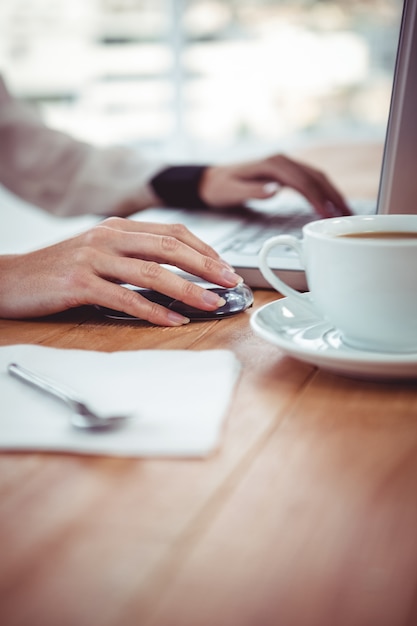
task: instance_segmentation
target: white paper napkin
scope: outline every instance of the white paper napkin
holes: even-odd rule
[[[107,353],[81,350],[67,350],[29,345],[14,345],[0,348],[0,449],[30,449],[124,456],[205,456],[218,446],[223,421],[239,375],[240,364],[232,352],[225,350],[194,351],[150,350]],[[66,405],[11,377],[7,372],[9,362],[16,362],[72,389],[96,410],[108,414],[127,413],[133,416],[123,427],[104,431],[80,431],[71,426],[69,419],[71,414]]]

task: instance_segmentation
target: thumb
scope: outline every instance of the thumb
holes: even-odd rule
[[[250,199],[265,199],[269,198],[273,196],[281,189],[281,185],[275,182],[256,182],[242,181],[240,184],[240,189],[242,196],[242,201]]]

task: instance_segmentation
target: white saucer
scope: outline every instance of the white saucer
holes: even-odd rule
[[[305,310],[301,304],[289,298],[284,298],[263,306],[251,316],[251,326],[258,335],[269,342],[278,346],[288,354],[300,360],[337,373],[355,377],[378,379],[410,379],[417,378],[417,353],[387,353],[358,350],[343,343],[339,332],[324,320]]]

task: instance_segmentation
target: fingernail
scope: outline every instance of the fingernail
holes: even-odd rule
[[[212,306],[216,306],[218,308],[222,306],[226,303],[225,299],[221,297],[216,293],[212,291],[207,291],[207,290],[203,292],[202,297],[203,301],[207,304]]]
[[[222,276],[226,282],[227,282],[231,285],[235,285],[240,284],[243,282],[243,278],[234,272],[227,269],[226,269],[222,271]]]
[[[190,321],[190,319],[177,313],[173,311],[169,311],[168,313],[168,317],[170,321],[171,321],[176,325],[180,326],[181,325],[188,324]]]
[[[279,190],[280,186],[278,183],[274,182],[268,182],[270,183],[266,183],[263,187],[263,190],[265,194],[271,194],[271,195],[275,193]]]

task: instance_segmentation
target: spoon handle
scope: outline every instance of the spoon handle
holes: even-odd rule
[[[15,363],[10,363],[8,366],[8,373],[13,376],[23,381],[33,387],[61,400],[69,406],[73,411],[78,412],[85,406],[83,402],[76,397],[72,392],[66,390],[55,382],[37,374]]]

